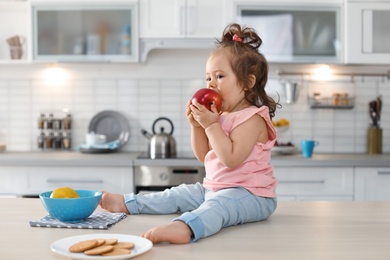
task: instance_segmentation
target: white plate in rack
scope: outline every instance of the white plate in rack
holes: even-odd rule
[[[94,259],[116,260],[123,259],[129,259],[144,253],[151,249],[154,246],[150,240],[143,238],[139,236],[120,234],[109,234],[99,233],[97,234],[93,234],[74,236],[65,238],[58,240],[51,244],[50,248],[54,252],[60,255],[73,259],[87,260]],[[69,251],[69,247],[74,244],[81,241],[85,240],[98,239],[102,239],[110,239],[114,238],[118,240],[118,242],[131,242],[135,244],[135,247],[132,249],[130,254],[115,256],[89,256],[82,253],[73,253]]]
[[[89,152],[93,153],[117,151],[127,143],[129,139],[130,131],[129,125],[127,120],[121,113],[114,111],[107,110],[100,112],[93,117],[90,122],[88,129],[89,133],[93,132],[97,134],[105,135],[107,139],[106,142],[111,142],[119,139],[119,144],[117,148],[113,149],[86,149],[82,152]]]

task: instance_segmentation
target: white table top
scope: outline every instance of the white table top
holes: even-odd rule
[[[390,201],[382,202],[354,202],[280,202],[275,213],[266,221],[225,228],[217,234],[194,243],[184,245],[160,244],[154,245],[152,249],[134,259],[153,259],[166,260],[179,259],[268,259],[272,260],[287,259],[314,259],[318,260],[341,259],[345,260],[354,259],[390,259]],[[99,233],[116,233],[138,235],[155,226],[169,222],[174,216],[139,215],[129,216],[114,226],[107,230],[67,229],[30,227],[28,221],[39,219],[47,214],[39,199],[26,199],[0,198],[0,205],[1,210],[0,219],[0,259],[66,259],[50,251],[50,244],[59,239],[77,235]]]

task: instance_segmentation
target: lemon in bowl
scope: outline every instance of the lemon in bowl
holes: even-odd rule
[[[76,191],[72,188],[68,187],[61,187],[54,190],[53,191],[50,196],[50,198],[78,198],[80,197]]]
[[[74,190],[70,188],[66,187],[66,189],[63,187],[50,191],[42,192],[39,196],[41,201],[43,205],[50,215],[63,222],[80,222],[87,218],[94,212],[98,205],[100,201],[102,194],[101,192],[93,190]]]

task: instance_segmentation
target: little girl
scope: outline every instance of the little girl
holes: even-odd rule
[[[214,105],[211,106],[211,111],[196,101],[188,101],[185,113],[191,126],[191,140],[193,151],[197,158],[205,164],[206,176],[203,182],[192,185],[183,184],[161,192],[143,195],[129,194],[120,195],[103,192],[100,204],[102,208],[114,212],[125,212],[129,214],[162,214],[183,213],[168,224],[154,228],[141,235],[154,243],[165,242],[180,244],[193,242],[216,233],[224,227],[267,219],[275,211],[277,202],[275,192],[277,181],[273,174],[273,167],[270,162],[271,150],[276,140],[276,133],[271,121],[278,104],[264,92],[268,74],[268,65],[266,59],[258,51],[262,41],[252,28],[242,28],[237,24],[230,24],[225,28],[221,41],[217,41],[217,47],[207,60],[206,71],[207,87],[216,91],[222,96],[223,102],[220,115]]]

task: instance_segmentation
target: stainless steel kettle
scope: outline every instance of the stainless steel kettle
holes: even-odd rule
[[[142,134],[148,138],[149,142],[148,153],[152,159],[159,158],[171,158],[176,156],[176,142],[172,135],[174,130],[173,124],[171,120],[165,117],[160,117],[155,120],[152,127],[153,135],[149,133],[143,129],[141,130]],[[171,126],[171,130],[169,134],[164,132],[164,127],[160,127],[160,133],[156,133],[155,127],[158,121],[165,120],[169,122]]]

